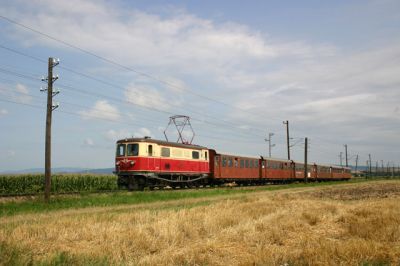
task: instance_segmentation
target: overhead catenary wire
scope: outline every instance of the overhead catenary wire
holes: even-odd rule
[[[21,23],[17,21],[7,17],[3,15],[0,15],[0,19],[1,18],[13,24],[35,33],[59,43],[69,47],[80,51],[86,54],[118,67],[126,70],[148,78],[171,87],[183,90],[194,95],[232,108],[254,115],[260,116],[260,114],[248,111],[248,110],[231,105],[219,100],[211,98],[211,97],[199,94],[192,90],[184,87],[177,86],[177,85],[159,78],[155,76],[135,69],[121,64],[115,61],[92,52],[70,43],[28,26]],[[325,141],[324,139],[319,136],[313,136],[314,140],[316,138]],[[268,118],[271,120],[277,120],[279,119],[273,118]],[[340,144],[335,143],[336,146]]]
[[[178,86],[159,78],[155,76],[132,68],[121,64],[115,61],[110,59],[87,50],[78,46],[65,41],[33,28],[23,24],[17,21],[7,17],[3,15],[0,15],[0,18],[7,21],[12,24],[16,25],[30,31],[71,48],[78,50],[81,52],[94,57],[98,59],[111,64],[120,68],[137,74],[141,76],[146,77],[153,80],[166,85],[177,89],[186,91],[194,95],[205,99],[211,101],[224,105],[231,108],[240,110],[247,113],[260,116],[260,114],[247,111],[247,110],[231,105],[216,99],[211,98],[211,97],[196,93],[191,89],[184,87]]]
[[[251,143],[258,144],[258,141],[252,141],[237,139],[231,138],[227,138],[223,136],[219,137],[205,134],[198,134],[199,137],[201,137],[219,140],[231,141],[231,142],[235,141],[246,143]],[[103,118],[105,117],[101,116],[88,115],[92,118],[97,120],[101,120],[113,123],[119,124],[136,126],[140,126],[141,125],[135,123],[124,121],[111,119]],[[17,105],[25,106],[37,109],[44,110],[46,108],[42,105],[36,105],[29,103],[24,103],[12,100],[13,99],[0,99],[0,101]],[[63,110],[57,110],[57,113],[61,113],[70,115],[75,116],[81,117],[81,114],[76,112],[71,112]],[[45,102],[44,100],[41,102]]]
[[[71,90],[84,94],[91,96],[95,96],[105,98],[110,100],[127,104],[131,104],[137,106],[141,108],[148,109],[154,111],[163,113],[169,115],[173,115],[173,113],[169,111],[165,111],[157,108],[151,107],[144,105],[135,103],[131,101],[121,99],[98,93],[90,92],[80,89],[67,85],[61,84],[63,83],[57,83],[58,87],[64,89]],[[1,68],[0,67],[0,72],[35,81],[38,81],[39,79],[35,77]],[[219,128],[223,128],[224,126],[220,124],[211,122],[203,119],[193,118],[194,121],[197,121],[203,123]],[[249,135],[253,135],[259,138],[264,137],[251,132],[247,133],[249,134],[241,133],[242,134]],[[237,134],[239,133],[238,132],[232,132],[230,133]],[[233,127],[234,129],[238,129],[237,127]]]
[[[121,90],[124,90],[124,88],[118,85],[112,84],[113,83],[103,81],[99,79],[86,74],[81,73],[70,68],[63,66],[59,66],[59,68],[66,70],[78,75],[94,80]],[[233,127],[236,130],[244,130],[241,127],[233,123],[217,117],[209,115],[203,112],[193,111],[195,110],[189,110],[193,113],[199,114],[199,115],[208,117],[222,122],[229,126]],[[45,63],[45,61],[41,59],[16,50],[5,46],[0,44],[0,48],[4,49],[22,56],[24,56],[40,62]],[[210,122],[205,120],[206,119],[198,119],[192,116],[192,120],[196,120],[207,123],[211,123]],[[264,133],[264,130],[258,128],[251,125],[251,129],[254,129]],[[174,113],[168,112],[169,115],[172,115]],[[261,137],[263,136],[259,135],[256,137],[263,138]],[[182,108],[184,107],[179,107],[175,106],[175,108]],[[111,97],[105,95],[102,97]],[[186,107],[185,106],[186,109],[183,110],[189,109]],[[276,135],[280,135],[279,133]],[[215,122],[214,125],[216,125]]]

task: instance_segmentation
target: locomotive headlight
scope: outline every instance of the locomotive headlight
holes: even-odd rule
[[[135,163],[135,161],[131,161],[130,164],[132,167]]]
[[[120,165],[120,161],[118,161],[117,163],[116,161],[116,166],[119,166]]]

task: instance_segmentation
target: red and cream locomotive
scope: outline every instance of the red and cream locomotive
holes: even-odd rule
[[[304,164],[288,160],[257,157],[247,157],[229,154],[221,154],[212,149],[196,145],[175,143],[153,139],[146,137],[144,138],[129,138],[117,141],[115,172],[118,176],[118,183],[120,187],[125,187],[131,190],[142,190],[146,187],[152,188],[169,186],[173,188],[178,187],[185,187],[215,185],[233,182],[240,184],[260,184],[282,182],[304,181],[305,177]],[[351,178],[350,168],[335,166],[311,164],[307,168],[307,180],[312,181],[347,180]]]

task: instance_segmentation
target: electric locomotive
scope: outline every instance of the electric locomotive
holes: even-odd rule
[[[115,172],[118,176],[118,185],[133,190],[142,190],[146,187],[152,188],[169,186],[173,188],[178,187],[186,187],[216,185],[233,182],[240,185],[293,182],[302,181],[306,178],[310,181],[347,180],[351,178],[350,168],[336,166],[309,164],[306,170],[303,163],[290,160],[235,155],[220,153],[206,147],[190,144],[183,144],[151,139],[149,136],[142,138],[128,138],[117,141],[115,165]]]

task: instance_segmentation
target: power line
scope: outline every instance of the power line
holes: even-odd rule
[[[127,104],[132,104],[141,108],[149,109],[150,110],[163,113],[169,115],[173,115],[173,113],[168,111],[164,111],[164,110],[135,103],[131,101],[124,100],[99,93],[89,92],[70,86],[59,83],[59,87],[64,89],[71,90],[84,94],[91,96],[95,95],[95,96],[109,99],[113,101],[120,102]],[[0,72],[31,80],[37,81],[39,79],[35,77],[27,75],[1,68],[0,67]],[[211,125],[218,128],[224,127],[224,125],[223,125],[205,120],[195,118],[191,118],[195,121],[197,121]],[[253,135],[257,137],[262,138],[263,136],[253,133],[248,134],[247,132],[247,135]],[[239,128],[237,126],[233,126],[234,130]],[[237,131],[233,133],[237,134]]]
[[[115,61],[105,57],[99,55],[82,48],[76,45],[70,43],[28,26],[0,14],[0,18],[4,19],[10,23],[18,26],[35,33],[71,48],[75,49],[81,52],[113,65],[128,71],[136,73],[136,74],[156,81],[162,84],[181,90],[185,91],[194,95],[208,100],[214,102],[218,103],[231,108],[236,109],[253,115],[262,116],[258,113],[255,113],[239,107],[228,104],[224,102],[195,92],[191,89],[185,87],[177,86],[177,85],[152,75],[121,64]],[[15,49],[6,48],[5,46],[1,46],[2,48],[19,53],[21,55],[27,56],[33,59],[38,60],[38,58],[13,50]],[[92,79],[93,77],[78,72],[73,70],[74,69],[62,68],[72,72],[79,73],[79,75],[85,76]],[[93,80],[106,84],[109,83],[96,78]],[[318,136],[317,136],[312,137],[326,141]],[[280,119],[269,118],[276,121]],[[44,60],[39,59],[40,61],[45,63]],[[111,84],[112,87],[116,85]],[[261,131],[263,131],[259,129],[253,128]],[[216,119],[215,117],[212,119]],[[337,145],[337,143],[334,144]]]
[[[83,76],[83,77],[94,80],[101,83],[111,86],[114,88],[116,88],[124,90],[124,88],[118,85],[113,84],[109,82],[104,81],[89,75],[79,72],[67,67],[63,66],[59,68],[69,71],[77,75]],[[14,53],[21,55],[21,56],[25,56],[30,58],[41,62],[44,63],[44,60],[41,59],[16,50],[5,46],[0,44],[0,48],[2,48]],[[239,129],[243,129],[231,122],[226,121],[222,119],[216,118],[215,116],[211,116],[204,113],[199,113],[192,110],[193,113],[197,113],[201,115],[209,117],[213,119],[221,121],[228,124],[232,125],[235,130]],[[201,122],[204,122],[209,123],[208,121],[200,120],[197,119],[192,116],[192,120],[197,120]],[[261,132],[265,131],[256,127],[252,127],[252,129],[255,129]],[[232,107],[242,111],[247,111],[233,106]],[[259,135],[256,136],[263,139],[263,136]],[[284,136],[285,135],[277,133],[279,134],[276,135]],[[172,115],[172,112],[168,112],[169,115]],[[318,138],[320,137],[315,136],[313,137]],[[174,88],[178,88],[180,87],[176,87]],[[257,113],[257,115],[261,115],[259,114]],[[323,139],[320,138],[322,141]],[[336,142],[335,145],[337,144]]]
[[[136,70],[132,68],[121,64],[115,61],[99,55],[82,48],[78,46],[57,38],[33,28],[25,25],[21,23],[7,17],[0,15],[0,18],[4,19],[10,23],[14,24],[40,35],[71,48],[78,50],[81,52],[94,57],[100,60],[111,64],[128,71],[136,73],[136,74],[153,80],[166,85],[177,89],[186,91],[194,95],[208,100],[214,102],[221,104],[234,109],[237,109],[243,112],[246,112],[253,115],[257,115],[261,117],[260,114],[247,111],[247,110],[237,107],[201,94],[196,93],[191,89],[185,87],[177,86],[171,83],[152,75],[141,71]]]
[[[255,143],[253,144],[260,143],[257,141],[252,141],[244,140],[237,138],[227,138],[224,136],[218,137],[216,136],[201,134],[196,135],[199,137],[209,138],[212,139],[228,141],[232,142],[249,143]],[[104,118],[103,116],[101,117],[92,115],[88,115],[89,117],[97,120],[101,120],[118,124],[137,126],[141,126],[141,125],[129,122]],[[37,109],[44,110],[45,108],[41,105],[36,105],[28,103],[24,103],[11,100],[7,99],[0,99],[0,101],[17,105],[25,106]],[[71,112],[63,110],[58,110],[57,113],[61,113],[73,116],[81,117],[81,114],[80,114],[76,112]]]
[[[124,88],[118,85],[113,84],[99,79],[86,74],[81,73],[69,68],[60,66],[59,68],[69,71],[75,74],[80,75],[86,78],[88,78],[119,89],[123,91],[125,89]],[[194,113],[214,119],[222,122],[234,128],[235,130],[239,129],[243,130],[240,127],[233,123],[210,115],[208,115],[203,112],[202,113],[195,111],[194,112],[192,108],[191,112]],[[0,47],[23,56],[26,56],[32,59],[42,62],[44,62],[45,61],[18,51],[17,50],[0,45]],[[36,77],[24,75],[25,74],[15,74],[21,77],[26,77],[30,79],[35,79],[36,81]],[[194,118],[191,119],[196,120],[197,120],[201,122],[210,123],[212,122]],[[171,115],[174,113],[170,112],[167,112],[163,110],[159,109],[156,110],[169,114],[167,115]],[[3,69],[3,72],[12,74],[11,73],[14,71],[10,71],[6,69]],[[262,130],[255,127],[250,128],[255,129],[261,132]],[[179,108],[185,110],[183,107],[175,106],[175,108]],[[103,97],[110,98],[110,96],[103,95]],[[264,136],[258,135],[257,136],[257,137],[261,138]],[[135,104],[136,103],[130,102],[131,104]],[[146,106],[141,106],[147,108],[149,108]],[[214,125],[219,125],[214,123]],[[157,108],[153,108],[154,110]]]

